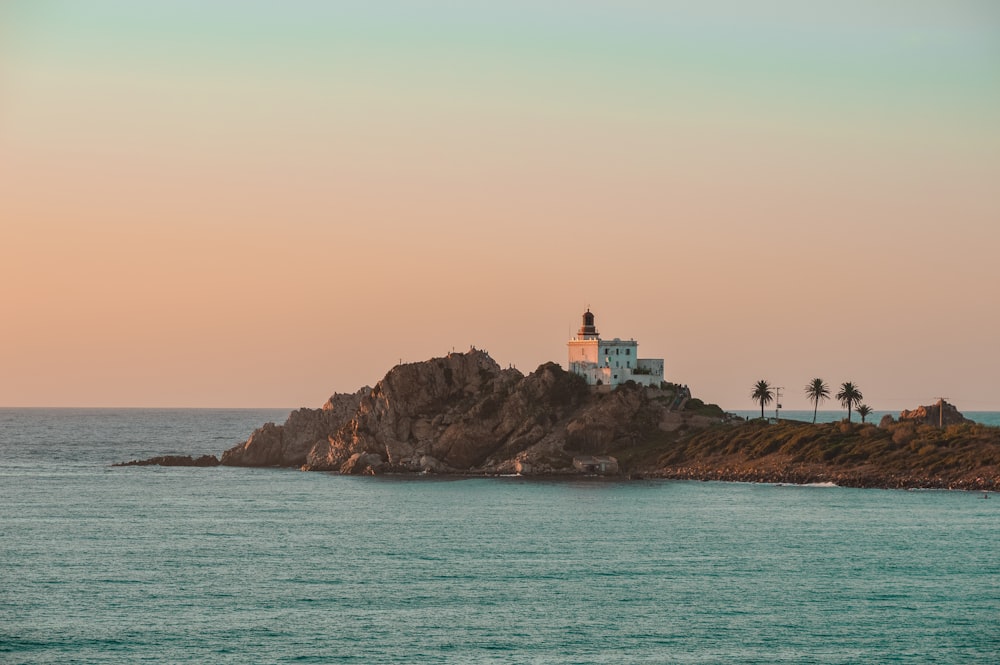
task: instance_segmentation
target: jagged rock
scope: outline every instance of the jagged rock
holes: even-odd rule
[[[393,367],[372,389],[365,388],[352,395],[334,395],[320,410],[302,409],[292,413],[283,426],[268,424],[254,432],[248,441],[223,453],[222,464],[299,466],[306,470],[326,470],[352,474],[400,471],[508,473],[528,469],[533,473],[572,472],[572,451],[600,454],[639,442],[663,420],[667,401],[637,386],[624,385],[609,393],[591,391],[581,377],[566,372],[557,363],[545,363],[526,377],[514,368],[502,369],[485,351],[475,350]]]
[[[626,384],[584,410],[567,425],[567,448],[576,451],[590,453],[605,453],[609,448],[627,445],[637,439],[640,431],[651,426],[658,428],[665,415],[659,414],[653,422],[644,422],[638,417],[641,410],[651,405],[643,389]]]
[[[372,389],[368,386],[364,386],[353,394],[338,393],[334,393],[322,407],[322,411],[332,411],[336,418],[345,422],[352,418],[357,409],[361,399],[366,395],[370,393]]]
[[[881,419],[879,425],[879,429],[885,429],[890,427],[896,423],[895,419],[889,414],[885,414]]]
[[[383,454],[392,467],[403,467],[404,459],[417,459],[424,454],[430,454],[448,463],[439,447],[453,445],[444,435],[458,419],[473,412],[481,413],[495,392],[524,378],[517,370],[503,370],[484,351],[471,351],[467,353],[453,353],[445,357],[395,367],[366,395],[361,399],[354,415],[341,429],[316,445],[307,456],[306,467],[310,469],[336,469],[353,454],[361,452]],[[476,442],[471,439],[466,444],[472,446]],[[453,457],[460,456],[457,449]],[[467,464],[448,465],[461,467]]]
[[[424,472],[442,473],[450,471],[448,467],[432,456],[424,455],[419,460],[418,465],[419,469]]]
[[[502,370],[484,351],[472,351],[394,368],[360,403],[357,414],[340,433],[317,445],[308,457],[307,467],[311,469],[333,469],[356,452],[378,452],[384,454],[393,468],[424,469],[419,460],[424,456],[434,458],[447,468],[465,470],[478,467],[492,454],[512,456],[541,440],[561,418],[589,394],[584,383],[554,363],[544,364],[528,377],[513,369]]]
[[[127,462],[113,464],[112,466],[147,466],[151,465],[168,466],[201,467],[209,467],[218,466],[221,462],[213,455],[204,455],[194,458],[192,456],[170,455],[153,457],[145,460],[134,460]]]
[[[913,410],[903,410],[899,417],[899,421],[914,421],[934,425],[944,424],[942,425],[971,424],[975,422],[964,417],[955,406],[940,399],[937,404],[928,406],[920,406]]]
[[[369,454],[357,453],[348,458],[340,468],[340,473],[347,475],[374,475],[380,472],[384,469],[386,464],[384,459],[380,455],[368,453]]]
[[[291,413],[283,425],[268,423],[254,431],[246,442],[223,452],[221,464],[232,466],[302,466],[307,463],[308,454],[318,443],[327,440],[351,419],[364,395],[371,391],[363,389],[353,394],[336,394],[329,399],[322,409],[299,409]]]

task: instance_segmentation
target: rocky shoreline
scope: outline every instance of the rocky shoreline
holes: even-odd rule
[[[512,368],[502,369],[484,350],[471,351],[394,367],[375,387],[333,396],[320,409],[294,410],[282,426],[270,422],[255,430],[247,440],[213,457],[162,456],[120,465],[283,467],[357,475],[430,473],[465,476],[519,475],[546,477],[578,475],[593,468],[585,460],[604,459],[612,477],[799,484],[826,483],[852,487],[1000,490],[1000,430],[969,422],[952,406],[922,407],[876,425],[851,423],[747,422],[724,413],[718,407],[688,398],[678,410],[680,387],[666,384],[657,389],[628,384],[613,389],[595,390],[554,363],[546,363],[527,376]],[[944,420],[944,429],[929,423]]]
[[[1000,491],[1000,485],[995,478],[980,478],[969,480],[947,480],[943,478],[911,475],[887,476],[846,472],[807,472],[799,471],[775,472],[757,469],[742,470],[734,469],[702,469],[678,468],[662,470],[648,477],[675,480],[738,482],[786,485],[833,485],[839,487],[874,489],[922,489],[991,492]]]
[[[945,478],[913,475],[883,475],[849,472],[789,470],[779,471],[751,468],[746,469],[698,467],[676,467],[615,474],[582,474],[574,470],[564,469],[526,475],[520,474],[501,474],[469,471],[459,472],[430,472],[388,471],[377,475],[414,477],[424,475],[471,478],[519,477],[545,479],[585,477],[613,481],[681,480],[704,482],[731,482],[782,485],[830,485],[840,487],[875,489],[918,489],[986,492],[1000,492],[1000,483],[997,478],[984,478],[949,480]],[[111,465],[116,467],[135,466],[212,467],[223,466],[217,456],[207,455],[198,457],[171,455],[118,463]]]
[[[129,466],[170,466],[193,467],[214,467],[220,465],[220,461],[215,455],[203,455],[196,458],[191,456],[173,455],[164,455],[142,460],[134,460],[118,463],[111,465],[116,467]]]

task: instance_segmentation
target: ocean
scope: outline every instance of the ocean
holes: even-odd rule
[[[674,481],[544,480],[520,478],[348,477],[281,469],[110,467],[115,462],[164,454],[218,454],[266,421],[284,421],[285,410],[92,410],[0,409],[0,663],[996,663],[1000,648],[1000,496],[979,493]]]

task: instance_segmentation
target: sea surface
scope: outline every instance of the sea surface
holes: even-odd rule
[[[280,469],[111,467],[114,462],[163,454],[218,454],[267,420],[284,421],[285,410],[0,410],[0,663],[997,663],[1000,657],[1000,495],[945,491],[907,491],[669,481],[533,480],[523,478],[347,477]]]

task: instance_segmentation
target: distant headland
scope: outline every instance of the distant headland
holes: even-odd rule
[[[628,380],[613,386],[598,383],[549,361],[526,376],[515,368],[501,368],[485,350],[474,349],[420,362],[396,365],[375,385],[350,394],[335,394],[319,409],[294,410],[282,425],[267,423],[253,432],[247,440],[225,451],[218,460],[209,455],[198,459],[166,457],[125,463],[212,466],[288,467],[345,474],[421,473],[480,475],[539,475],[604,474],[635,478],[664,478],[785,483],[828,483],[860,487],[1000,490],[1000,429],[965,421],[951,405],[946,405],[952,423],[940,429],[934,405],[903,413],[903,420],[885,419],[879,424],[746,421],[693,397],[687,387],[661,381],[656,386]]]

